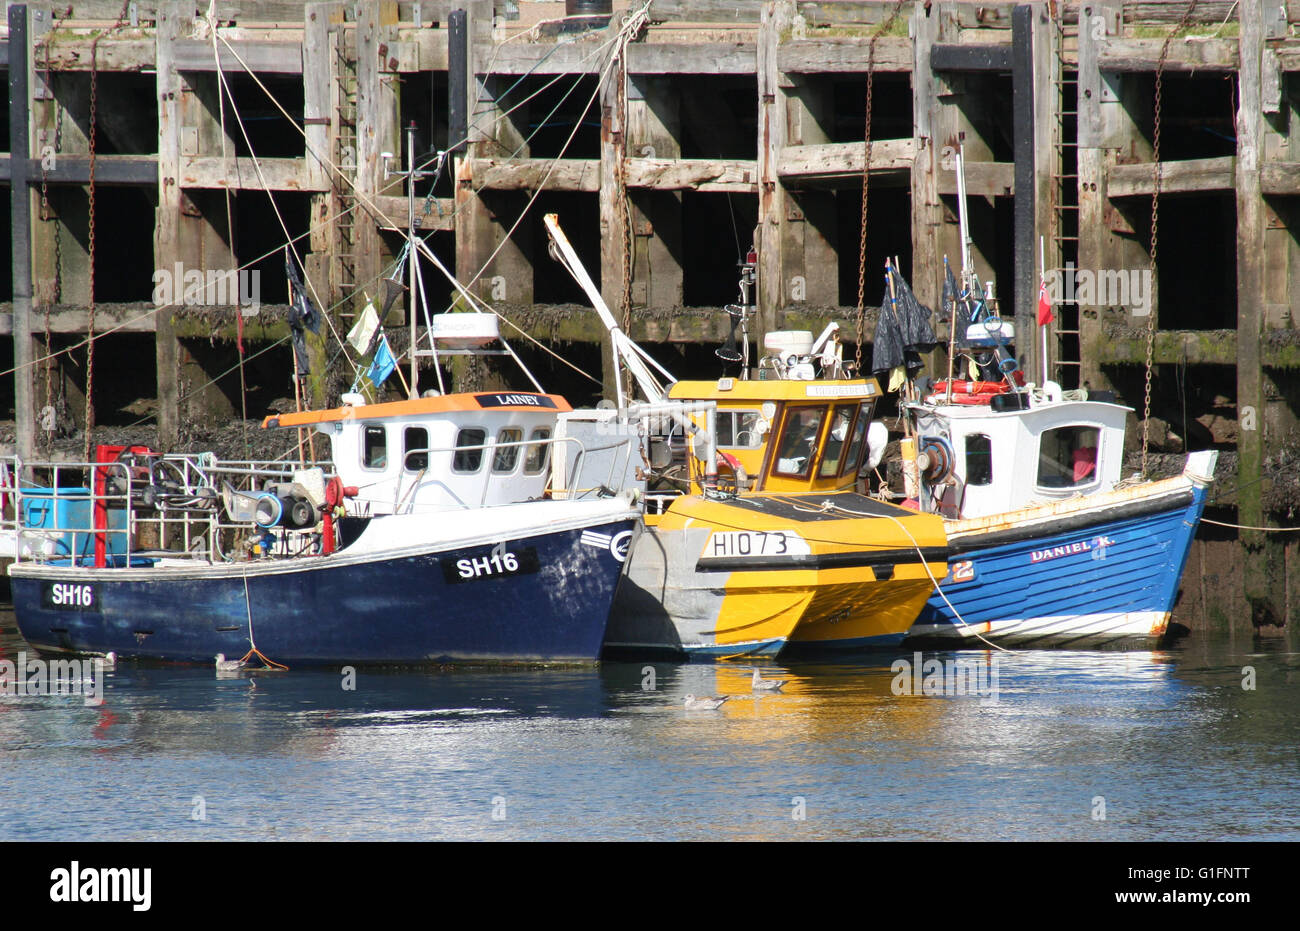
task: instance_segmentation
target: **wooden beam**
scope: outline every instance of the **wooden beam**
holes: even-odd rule
[[[473,158],[469,160],[469,169],[476,190],[550,190],[596,192],[600,190],[600,161],[596,159],[571,159],[519,158],[515,159]]]
[[[1263,164],[1260,169],[1262,194],[1266,195],[1279,196],[1300,196],[1300,163],[1286,162],[1273,162]]]
[[[968,45],[948,44],[935,44],[931,50],[931,67],[936,71],[999,72],[1008,72],[1012,70],[1011,45],[973,44]]]
[[[637,74],[754,74],[756,66],[756,53],[754,44],[734,43],[637,43],[628,46],[629,72]],[[589,45],[534,43],[497,46],[490,55],[483,56],[482,66],[486,68],[490,60],[493,75],[534,75],[597,74],[604,60]]]
[[[830,143],[819,145],[783,146],[779,152],[777,172],[785,183],[795,185],[800,183],[846,181],[859,179],[862,173],[865,147],[862,142]],[[915,156],[916,143],[912,138],[873,140],[871,171],[876,172],[909,171]]]
[[[180,185],[184,188],[198,188],[248,190],[262,190],[264,186],[270,190],[297,191],[329,191],[328,181],[312,172],[308,158],[262,158],[255,161],[250,158],[225,159],[219,156],[183,156],[180,163]]]
[[[707,192],[756,193],[758,188],[757,179],[758,168],[756,160],[690,159],[627,158],[626,163],[626,182],[628,187],[658,190],[693,190]]]
[[[424,230],[455,230],[455,200],[451,198],[416,198],[416,228]],[[368,198],[382,216],[376,220],[384,227],[405,230],[408,204],[407,197],[379,195]],[[386,223],[382,218],[386,217],[390,222]]]
[[[248,70],[259,73],[301,74],[303,70],[302,45],[300,41],[241,40],[230,39],[230,43],[238,57],[222,43],[218,42],[221,70],[228,74],[244,73]],[[180,71],[207,72],[216,71],[216,61],[211,40],[183,39],[176,42],[175,67]]]
[[[798,73],[824,74],[829,73],[866,73],[868,64],[870,41],[860,37],[828,37],[789,40],[781,44],[777,51],[778,67],[781,72],[789,74]],[[911,42],[907,37],[880,37],[876,44],[874,71],[909,73],[912,68],[912,53]]]
[[[99,155],[96,160],[96,185],[153,185],[157,183],[157,158],[152,155],[145,156],[129,155]],[[72,155],[59,153],[55,161],[55,165],[45,173],[45,180],[50,184],[66,184],[83,185],[89,183],[89,157],[84,155]],[[7,184],[11,182],[13,167],[10,154],[0,154],[0,183]],[[41,179],[41,159],[29,159],[26,174],[29,183],[38,183]]]
[[[1212,158],[1167,161],[1162,164],[1161,193],[1166,194],[1225,191],[1232,191],[1235,187],[1235,156],[1224,156]],[[1154,187],[1154,165],[1150,163],[1117,165],[1110,170],[1108,191],[1111,198],[1138,196],[1151,197]]]
[[[185,257],[179,243],[183,194],[179,183],[180,167],[181,103],[183,82],[180,72],[173,67],[173,50],[186,25],[178,6],[165,6],[162,11],[155,32],[157,73],[155,98],[158,108],[158,203],[154,235],[154,259],[156,268],[171,268]],[[158,441],[165,451],[178,442],[180,423],[180,348],[172,323],[173,309],[167,306],[154,314]]]
[[[96,50],[96,71],[128,73],[155,69],[157,65],[155,42],[151,39],[138,37],[106,36],[100,42]],[[71,41],[65,38],[55,41],[49,50],[49,62],[51,70],[68,71],[88,71],[90,67],[90,39]],[[43,69],[45,61],[45,54],[43,47],[37,52]]]
[[[1236,39],[1189,37],[1170,44],[1165,66],[1166,72],[1180,72],[1210,70],[1227,71],[1236,70],[1240,64]],[[1154,72],[1165,40],[1158,38],[1112,38],[1106,42],[1099,55],[1099,69],[1104,72]]]

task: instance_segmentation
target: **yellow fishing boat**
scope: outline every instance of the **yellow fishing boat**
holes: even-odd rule
[[[709,381],[676,381],[622,331],[551,214],[544,219],[558,259],[584,290],[609,331],[615,357],[633,376],[649,404],[627,404],[619,378],[617,403],[596,432],[638,420],[647,448],[641,478],[676,479],[681,483],[672,495],[648,494],[643,528],[631,549],[606,636],[604,656],[656,653],[717,658],[895,646],[901,641],[946,569],[948,550],[942,517],[905,509],[856,493],[860,475],[879,464],[888,435],[873,417],[882,392],[875,378],[851,377],[853,366],[843,360],[838,324],[829,324],[816,340],[809,331],[773,331],[763,336],[764,355],[751,370],[745,321],[753,311],[754,261],[742,266],[739,304],[729,306],[733,335],[716,354],[741,375]]]
[[[947,547],[942,521],[861,495],[854,490],[859,472],[883,448],[872,449],[870,424],[880,389],[874,379],[675,382],[668,391],[669,400],[712,401],[717,405],[713,437],[723,466],[715,478],[697,457],[688,492],[668,499],[661,514],[646,513],[645,528],[632,551],[606,637],[606,654],[661,652],[696,656],[785,655],[804,649],[858,649],[898,645],[946,569]]]

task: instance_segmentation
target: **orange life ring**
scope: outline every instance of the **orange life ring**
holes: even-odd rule
[[[953,380],[952,385],[952,393],[955,400],[958,395],[993,395],[1007,393],[1010,389],[1005,380],[995,381],[981,381]],[[937,382],[934,387],[932,395],[947,395],[948,385],[947,380]]]

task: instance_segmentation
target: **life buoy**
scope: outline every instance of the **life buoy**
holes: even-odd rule
[[[988,404],[991,398],[1008,392],[1011,388],[1006,381],[983,381],[953,380],[952,385],[951,403],[966,405],[977,405]],[[928,400],[932,403],[949,402],[948,381],[938,381]]]

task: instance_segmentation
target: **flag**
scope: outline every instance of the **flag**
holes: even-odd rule
[[[285,271],[289,287],[290,307],[288,317],[296,365],[296,372],[299,378],[310,374],[310,363],[304,328],[309,329],[314,333],[319,333],[321,316],[308,296],[302,279],[290,255],[287,244],[284,249]]]
[[[1037,321],[1039,326],[1045,326],[1053,321],[1054,317],[1051,307],[1051,301],[1047,289],[1046,281],[1044,279],[1040,284],[1037,308]]]
[[[391,352],[385,335],[381,335],[370,367],[366,375],[377,388],[392,374],[396,367],[396,360]]]
[[[380,322],[372,302],[368,300],[364,309],[347,335],[347,340],[359,355],[364,355],[368,350],[371,342]]]
[[[289,323],[291,328],[300,329],[304,327],[318,334],[320,327],[320,314],[308,296],[306,288],[294,262],[291,258],[288,246],[285,246],[284,252],[286,275],[289,284],[290,300]]]

